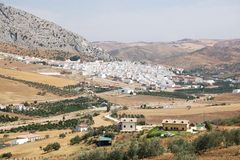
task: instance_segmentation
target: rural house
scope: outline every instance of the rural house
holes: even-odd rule
[[[183,120],[169,119],[165,119],[163,120],[162,121],[162,125],[164,130],[170,130],[183,131],[187,131],[189,128],[189,120]]]
[[[87,124],[83,123],[80,124],[76,126],[74,131],[79,132],[83,132],[87,131],[89,126]]]
[[[121,131],[127,131],[125,132],[132,131],[136,131],[136,128],[137,118],[121,118],[120,123],[121,127]]]
[[[37,140],[40,140],[41,138],[39,135],[35,134],[28,134],[26,135],[21,135],[16,137],[16,139],[11,141],[11,144],[14,145],[23,144],[29,142],[33,142]]]
[[[235,89],[231,92],[235,94],[240,93],[240,89]]]

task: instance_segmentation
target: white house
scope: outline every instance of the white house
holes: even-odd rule
[[[5,109],[7,107],[1,104],[0,105],[0,109]]]
[[[28,139],[26,138],[21,138],[19,139],[15,139],[11,141],[11,145],[16,145],[23,144],[28,142]]]
[[[75,131],[78,132],[84,132],[88,130],[89,126],[87,124],[83,123],[80,124],[75,127]]]
[[[121,118],[120,123],[121,127],[121,131],[129,132],[136,131],[136,128],[137,118]]]
[[[234,89],[232,93],[240,93],[240,89]]]
[[[23,144],[29,142],[33,142],[42,138],[38,135],[36,134],[26,134],[28,135],[23,135],[17,136],[15,140],[12,141],[12,145]]]

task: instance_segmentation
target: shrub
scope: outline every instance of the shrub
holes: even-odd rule
[[[189,153],[182,151],[178,153],[174,156],[174,160],[196,160],[197,158],[195,154],[193,153]]]
[[[4,153],[0,155],[0,158],[7,158],[7,159],[12,157],[12,153],[10,152],[6,152],[8,153]]]
[[[238,129],[234,129],[228,132],[225,132],[223,133],[225,138],[225,146],[231,146],[235,144],[236,145],[240,145],[240,130]]]
[[[63,133],[62,132],[59,136],[59,138],[65,138],[67,136]]]
[[[81,139],[78,135],[74,137],[75,138],[70,139],[70,145],[79,144],[81,140]]]
[[[160,145],[159,140],[158,138],[147,139],[145,138],[141,140],[140,139],[139,146],[138,155],[140,159],[143,158],[155,156],[161,155],[164,151],[164,148]]]
[[[82,160],[107,160],[107,153],[106,152],[96,151],[91,151],[91,152],[80,154],[79,158],[77,159]]]
[[[175,140],[169,143],[168,146],[168,150],[169,148],[171,152],[174,153],[179,153],[185,151],[185,152],[194,153],[194,148],[191,143],[189,143],[186,141],[182,139],[177,139],[179,140]]]
[[[213,132],[209,134],[206,134],[197,138],[193,143],[193,144],[195,148],[196,152],[198,152],[198,153],[206,151],[207,149],[215,147],[220,146],[220,144],[224,141],[224,137],[222,132]]]
[[[119,150],[114,150],[108,154],[107,158],[110,160],[122,160],[124,156],[124,152]]]
[[[50,152],[55,150],[59,150],[61,146],[60,145],[58,142],[53,142],[55,143],[51,143],[47,145],[47,146],[43,148],[44,152]]]
[[[130,145],[128,150],[127,155],[130,159],[137,159],[138,157],[138,150],[139,150],[138,146],[138,142],[136,141],[132,141]]]
[[[212,129],[212,125],[207,121],[203,123],[205,124],[205,128],[209,131],[213,130]]]
[[[234,117],[226,119],[217,119],[210,122],[214,124],[217,125],[225,125],[229,126],[234,125],[240,125],[240,116],[236,116],[238,117]]]

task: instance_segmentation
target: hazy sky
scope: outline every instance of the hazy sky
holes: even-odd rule
[[[226,39],[235,38],[240,38],[240,0],[0,0],[1,2],[32,13],[40,17],[54,22],[64,27],[81,35],[91,41],[108,40],[128,42],[131,41],[171,41],[186,38],[192,38],[196,39],[203,38]]]

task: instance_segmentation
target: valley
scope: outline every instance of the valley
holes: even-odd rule
[[[4,4],[0,3],[0,159],[27,160],[135,160],[143,159],[158,160],[213,160],[236,160],[240,158],[240,72],[239,68],[240,56],[240,40],[232,38],[192,38],[188,38],[172,41],[146,42],[142,41],[133,42],[103,41],[96,41],[90,42],[83,37],[56,24],[27,12]],[[74,20],[74,23],[90,23],[79,18]],[[94,23],[86,28],[97,29]],[[76,28],[85,29],[79,24]],[[62,2],[59,2],[59,10]]]

